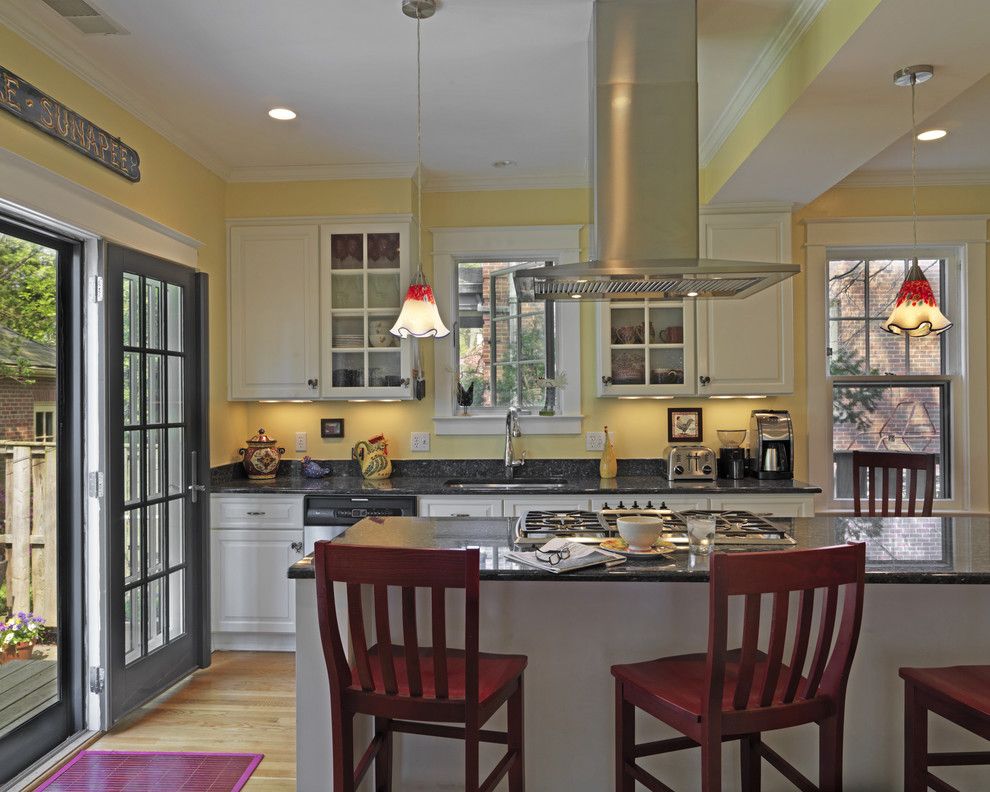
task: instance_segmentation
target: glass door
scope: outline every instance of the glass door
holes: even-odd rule
[[[209,665],[208,615],[208,499],[203,484],[208,478],[206,359],[205,278],[192,270],[124,248],[108,246],[106,292],[108,325],[107,374],[109,458],[106,487],[109,522],[110,706],[112,723],[201,666]]]
[[[80,245],[38,229],[0,219],[0,786],[83,727],[82,595],[82,454],[81,437],[82,384],[81,361],[82,267]]]

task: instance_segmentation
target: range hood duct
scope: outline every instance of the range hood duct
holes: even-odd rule
[[[594,239],[592,261],[520,271],[515,278],[524,299],[627,299],[742,298],[798,273],[798,265],[699,259],[698,188],[697,35],[696,0],[595,0],[590,44]]]

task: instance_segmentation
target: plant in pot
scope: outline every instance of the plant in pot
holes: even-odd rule
[[[44,619],[31,613],[19,612],[10,616],[7,620],[0,624],[0,645],[4,661],[14,659],[30,659],[34,645],[43,632]]]

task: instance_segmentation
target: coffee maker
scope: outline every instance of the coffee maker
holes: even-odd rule
[[[793,479],[793,428],[789,413],[785,410],[754,410],[752,413],[750,435],[751,462],[753,473],[758,479]]]

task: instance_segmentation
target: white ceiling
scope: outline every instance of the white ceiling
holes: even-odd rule
[[[74,66],[180,145],[223,174],[242,178],[271,169],[304,166],[378,166],[381,174],[415,162],[415,23],[400,12],[400,0],[210,0],[89,0],[130,34],[121,36],[84,36],[38,0],[0,0],[0,19]],[[424,163],[431,180],[500,178],[562,184],[585,182],[588,158],[587,42],[592,0],[446,0],[436,17],[423,23]],[[796,12],[821,3],[814,0],[699,0],[699,62],[701,139],[732,119],[721,117],[766,50]],[[298,111],[298,120],[283,124],[268,119],[267,109],[280,104]],[[495,171],[490,162],[514,159],[518,166]]]

